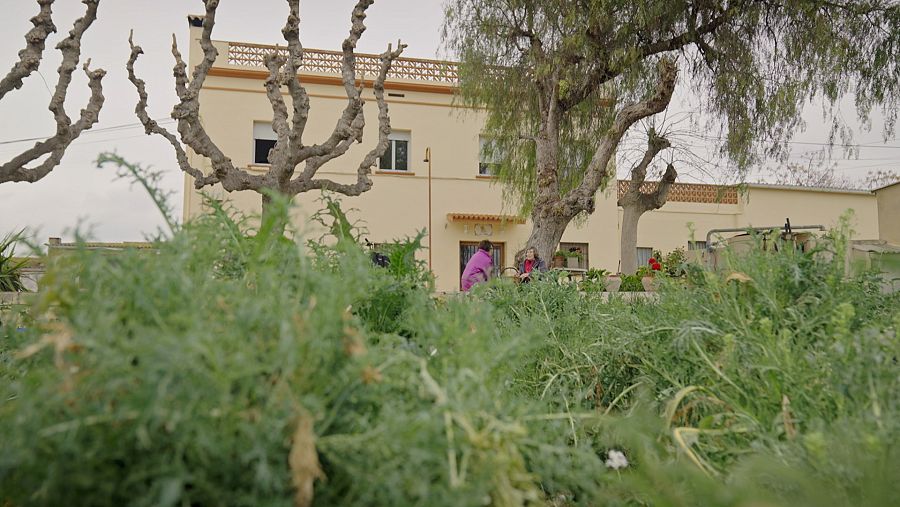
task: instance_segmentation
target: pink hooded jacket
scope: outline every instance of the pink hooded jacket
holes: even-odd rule
[[[488,280],[493,264],[491,255],[487,251],[479,249],[469,260],[461,277],[461,288],[463,292],[468,292],[474,284]]]

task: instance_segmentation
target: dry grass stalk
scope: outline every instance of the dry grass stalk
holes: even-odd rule
[[[292,441],[292,445],[289,456],[289,462],[293,485],[295,489],[294,506],[299,507],[308,507],[312,504],[314,496],[314,482],[318,479],[324,479],[325,475],[321,469],[315,445],[315,436],[313,430],[313,422],[310,415],[303,412],[298,419]]]

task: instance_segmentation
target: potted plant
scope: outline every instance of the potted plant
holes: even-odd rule
[[[566,254],[563,250],[559,250],[554,253],[552,260],[552,268],[564,268],[566,261]]]
[[[606,279],[606,287],[608,292],[618,292],[621,286],[623,281],[621,273],[616,273],[614,274],[607,274]]]
[[[661,271],[662,267],[655,257],[651,257],[648,261],[648,265],[640,268],[637,273],[641,278],[641,283],[646,291],[655,291],[656,287],[655,278],[656,274]]]
[[[669,277],[676,278],[684,276],[685,272],[685,267],[687,260],[687,256],[685,250],[680,247],[662,257],[660,262],[662,266],[662,271]],[[657,256],[658,260],[661,257]]]
[[[581,258],[582,260],[582,254],[580,250],[574,248],[565,253],[567,261],[567,267],[570,268],[576,269],[580,268]]]

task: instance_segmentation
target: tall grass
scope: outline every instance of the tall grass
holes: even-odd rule
[[[667,284],[658,303],[609,302],[550,280],[517,286],[494,283],[460,298],[433,299],[429,277],[411,255],[421,238],[402,239],[393,247],[391,269],[377,268],[353,235],[312,245],[286,240],[265,220],[257,227],[212,202],[210,213],[176,230],[152,250],[101,256],[84,248],[50,270],[24,331],[3,327],[0,344],[0,505],[750,505],[886,505],[900,494],[893,472],[898,452],[898,301],[880,293],[868,277],[845,278],[839,256],[784,251],[731,259],[740,276],[694,269],[690,285]],[[629,463],[621,469],[607,464],[612,452],[622,452]],[[341,225],[342,211],[328,208]]]

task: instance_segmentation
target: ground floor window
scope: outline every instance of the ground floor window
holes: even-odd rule
[[[558,249],[563,252],[567,257],[566,262],[566,267],[582,269],[587,269],[589,265],[588,252],[588,243],[561,242]]]
[[[460,242],[459,247],[459,257],[460,261],[459,276],[460,280],[470,258],[477,252],[479,242]],[[493,268],[492,277],[498,277],[503,267],[505,244],[495,242],[493,245],[492,257],[493,263]]]
[[[653,256],[653,247],[637,247],[637,266],[640,267],[648,264],[649,259]]]

